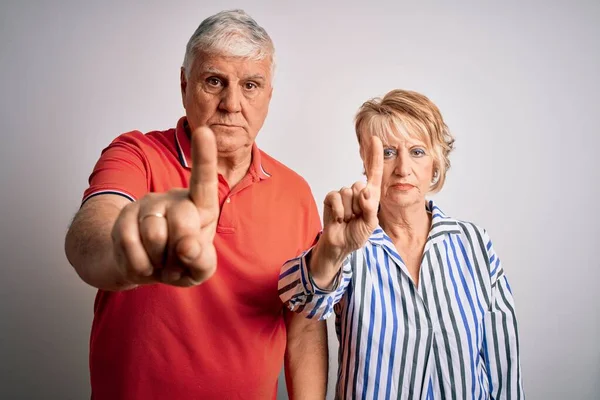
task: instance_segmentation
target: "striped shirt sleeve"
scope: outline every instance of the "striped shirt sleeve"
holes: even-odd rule
[[[485,354],[488,377],[489,391],[493,399],[524,399],[520,360],[518,328],[514,301],[511,289],[499,259],[493,248],[492,243],[488,236],[484,232],[484,240],[486,246],[490,269],[491,285],[491,303],[489,312],[485,315],[484,326]]]
[[[300,256],[286,262],[283,266],[279,278],[279,295],[283,303],[292,311],[300,313],[311,319],[325,320],[333,313],[333,306],[338,303],[343,296],[347,288],[352,276],[352,269],[349,262],[353,255],[347,257],[335,278],[332,289],[328,290],[321,289],[314,283],[307,264],[314,246],[312,248],[304,252]]]

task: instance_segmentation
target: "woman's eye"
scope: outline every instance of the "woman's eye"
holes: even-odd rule
[[[424,149],[418,148],[411,150],[412,155],[418,157],[422,157],[422,156],[426,155]]]
[[[384,159],[387,159],[395,157],[397,155],[397,151],[395,149],[391,148],[384,148],[384,153],[383,151],[384,157]]]

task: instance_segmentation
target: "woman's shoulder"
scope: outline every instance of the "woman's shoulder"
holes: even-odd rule
[[[475,238],[475,239],[484,241],[489,240],[488,234],[486,229],[477,223],[470,220],[455,219],[458,228],[462,236]]]
[[[483,248],[487,247],[490,241],[487,230],[480,224],[472,220],[452,217],[444,213],[439,206],[431,201],[429,201],[427,207],[432,215],[432,225],[440,224],[442,223],[450,227],[451,233],[458,234],[463,239],[467,241],[470,245],[474,247],[478,246]]]

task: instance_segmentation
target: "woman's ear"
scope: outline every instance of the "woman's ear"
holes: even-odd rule
[[[440,177],[439,168],[439,163],[436,161],[434,161],[433,168],[433,172],[431,180],[431,186],[435,185],[438,181]]]
[[[434,185],[438,182],[439,178],[439,171],[437,168],[434,172],[431,182],[432,185]]]

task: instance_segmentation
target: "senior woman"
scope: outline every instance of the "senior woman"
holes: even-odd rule
[[[310,318],[324,319],[335,313],[337,334],[340,346],[336,398],[349,399],[523,399],[516,314],[510,287],[499,259],[485,230],[474,224],[447,216],[426,195],[440,190],[444,183],[454,141],[438,109],[427,97],[411,91],[393,90],[381,98],[365,102],[357,113],[355,126],[367,180],[328,194],[324,203],[324,229],[316,245],[283,266],[279,282],[281,300],[292,310],[303,313]]]

